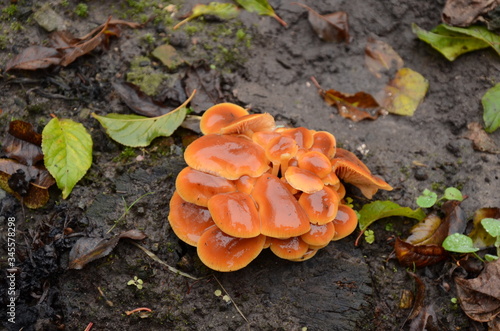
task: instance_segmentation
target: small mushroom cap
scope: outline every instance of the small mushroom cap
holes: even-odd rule
[[[252,192],[254,186],[257,179],[258,178],[247,176],[248,175],[243,175],[238,179],[234,182],[237,189],[237,191],[249,194]]]
[[[290,261],[297,262],[302,262],[307,260],[315,256],[318,251],[319,250],[312,247],[310,247],[303,256],[297,259],[289,259]]]
[[[320,177],[312,172],[298,167],[290,166],[286,171],[284,175],[288,183],[294,188],[305,193],[311,194],[320,190],[324,187],[324,184]]]
[[[320,131],[313,134],[313,143],[309,150],[313,151],[317,151],[322,153],[330,159],[334,157],[336,153],[336,139],[331,133],[324,131]]]
[[[279,128],[275,130],[283,136],[289,137],[293,139],[301,149],[308,149],[312,146],[313,142],[313,133],[315,132],[303,127],[299,127],[295,128]]]
[[[233,192],[231,193],[219,194],[212,197],[208,202],[208,208],[215,223],[223,232],[231,236],[242,238],[250,238],[258,236],[261,233],[259,212],[252,197],[246,193],[238,192]]]
[[[341,183],[339,183],[338,188],[336,190],[339,196],[339,199],[342,200],[345,196],[346,195],[346,191],[345,186]],[[332,188],[334,188],[333,186]]]
[[[206,229],[214,225],[212,218],[208,209],[188,202],[184,201],[176,191],[174,193],[170,201],[170,211],[168,217],[172,229],[179,239],[188,244],[196,247],[199,239]]]
[[[332,188],[338,189],[340,185],[340,180],[336,174],[334,173],[336,172],[331,171],[328,175],[322,178],[322,180],[326,186],[327,185],[334,187]]]
[[[331,161],[333,170],[340,179],[347,183],[353,184],[354,186],[358,187],[364,196],[370,199],[380,189],[391,191],[393,188],[381,178],[372,174],[366,166],[352,153],[338,147],[336,156]]]
[[[217,194],[237,191],[234,183],[224,178],[198,171],[189,167],[185,167],[178,175],[176,181],[176,188],[177,192],[185,201],[196,204],[200,206],[207,207],[210,198]]]
[[[303,193],[300,197],[298,201],[301,206],[305,211],[308,216],[311,223],[322,225],[331,222],[337,214],[340,199],[337,192],[325,186],[323,189],[311,194]]]
[[[298,164],[299,168],[307,170],[315,173],[318,177],[323,178],[332,172],[332,167],[329,158],[324,154],[320,152],[316,151],[310,151],[300,155],[298,158]]]
[[[220,134],[245,134],[251,137],[254,132],[267,131],[272,132],[275,128],[275,122],[273,117],[267,113],[262,114],[256,114],[246,115],[236,119],[226,126],[220,129]]]
[[[283,157],[286,156],[287,160],[295,156],[298,150],[298,146],[296,142],[290,137],[279,136],[270,140],[265,150],[267,158],[274,163],[280,163]]]
[[[310,230],[310,224],[307,215],[294,196],[288,190],[279,178],[271,174],[263,174],[256,182],[251,195],[257,203],[261,222],[261,233],[267,236],[278,238],[288,238],[302,235]]]
[[[265,152],[260,146],[245,138],[235,136],[210,134],[210,135],[203,136],[196,140],[187,147],[184,156],[186,162],[191,168],[228,179],[235,180],[244,175],[252,177],[256,177],[260,176],[269,169],[268,161],[266,157]]]
[[[275,138],[280,137],[280,134],[273,131],[261,131],[259,132],[255,132],[252,136],[252,140],[257,144],[266,149],[271,140]]]
[[[224,127],[228,125],[235,120],[243,116],[248,115],[248,111],[241,107],[237,105],[230,103],[221,103],[213,106],[206,110],[202,117],[200,121],[200,128],[202,133],[206,135],[208,134],[217,133]]]
[[[290,260],[302,258],[309,248],[308,244],[307,244],[299,237],[294,237],[286,239],[269,238],[271,251],[276,255],[281,258]]]
[[[326,246],[333,238],[335,234],[335,227],[332,221],[326,224],[320,225],[311,224],[311,230],[307,233],[300,236],[301,239],[306,243],[311,246],[317,247],[318,246]]]
[[[259,255],[263,248],[266,241],[266,237],[262,235],[252,238],[237,238],[224,233],[217,226],[213,226],[205,231],[200,237],[197,252],[200,259],[205,265],[214,270],[224,272],[236,271],[245,267]]]
[[[335,235],[332,240],[335,241],[344,238],[352,233],[356,228],[358,224],[358,219],[356,214],[353,209],[345,205],[340,205],[336,216],[333,222],[335,229]]]

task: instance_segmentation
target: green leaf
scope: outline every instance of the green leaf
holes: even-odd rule
[[[486,261],[491,262],[495,261],[499,259],[499,257],[494,255],[489,254],[485,254],[485,256],[484,257]]]
[[[374,231],[370,230],[367,230],[364,232],[365,240],[368,244],[373,244],[373,243],[375,240],[375,236]]]
[[[412,31],[423,41],[429,44],[443,55],[450,61],[454,61],[459,55],[491,46],[485,39],[470,35],[474,33],[478,35],[483,34],[490,37],[485,38],[491,40],[491,33],[486,28],[482,29],[479,27],[470,27],[466,29],[462,28],[454,28],[443,24],[439,25],[431,31],[427,31],[412,23]]]
[[[207,5],[202,4],[198,4],[193,7],[192,12],[188,17],[173,27],[174,30],[191,20],[204,15],[209,15],[216,16],[222,19],[227,20],[235,18],[239,15],[239,9],[236,5],[229,3],[212,2]]]
[[[454,200],[463,201],[463,196],[461,192],[457,189],[453,187],[449,187],[445,190],[444,194],[443,198],[444,198],[447,200]]]
[[[422,221],[426,216],[422,209],[418,208],[419,209],[413,210],[408,207],[402,207],[396,203],[389,201],[374,201],[374,202],[364,205],[362,209],[359,212],[359,227],[361,231],[363,231],[374,222],[380,219],[392,216],[400,216],[412,218]]]
[[[287,26],[287,23],[283,21],[280,17],[278,17],[274,10],[270,5],[267,0],[235,0],[238,4],[246,10],[250,12],[255,12],[260,15],[265,15],[274,17],[278,22],[284,26]]]
[[[480,249],[473,246],[473,242],[471,238],[462,234],[456,233],[449,236],[444,240],[442,244],[443,248],[448,251],[460,253],[472,253],[477,251]]]
[[[437,201],[437,194],[427,189],[425,189],[422,194],[422,195],[417,198],[416,202],[419,207],[424,208],[429,208],[433,206]]]
[[[42,134],[42,149],[44,156],[44,163],[46,168],[54,178],[58,186],[62,191],[63,200],[67,198],[76,184],[85,174],[92,164],[92,149],[93,143],[91,137],[83,125],[68,119],[63,119],[53,118],[44,128]]]
[[[484,110],[483,115],[483,119],[485,123],[485,131],[489,133],[493,132],[500,127],[500,82],[486,92],[481,100]]]
[[[132,147],[144,147],[149,145],[152,140],[160,136],[170,136],[182,123],[186,115],[187,110],[186,106],[195,94],[195,90],[193,93],[181,106],[169,113],[156,117],[147,117],[136,115],[127,115],[111,113],[105,116],[100,116],[93,113],[91,115],[100,122],[102,126],[106,129],[107,134],[114,140],[121,144]]]
[[[500,235],[500,220],[498,219],[489,218],[485,218],[481,220],[481,223],[485,230],[493,237],[499,237]]]

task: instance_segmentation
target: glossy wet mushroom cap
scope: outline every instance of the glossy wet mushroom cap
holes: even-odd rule
[[[170,211],[168,217],[169,222],[172,229],[179,239],[192,246],[197,246],[198,241],[201,236],[206,230],[208,228],[215,225],[208,209],[188,202],[184,201],[176,191],[174,193],[170,201]]]
[[[291,137],[279,136],[270,140],[265,149],[266,157],[272,162],[273,166],[272,174],[276,176],[278,175],[280,168],[283,175],[288,165],[289,160],[295,156],[297,152],[299,147],[296,142]]]
[[[353,209],[345,205],[340,205],[336,216],[333,222],[335,229],[335,235],[332,240],[334,241],[339,240],[348,236],[355,230],[358,225],[358,219],[356,214]]]
[[[323,189],[311,194],[303,193],[300,197],[298,201],[301,206],[309,217],[310,223],[319,225],[331,222],[337,214],[340,199],[337,192],[325,186]]]
[[[200,128],[203,134],[207,135],[208,134],[219,133],[222,128],[228,125],[235,120],[243,116],[248,115],[248,111],[241,107],[237,105],[230,103],[221,103],[213,106],[206,110],[202,117],[200,121]]]
[[[302,235],[310,230],[310,223],[306,213],[299,204],[296,199],[289,191],[279,178],[271,174],[263,174],[256,182],[251,195],[258,204],[261,223],[261,233],[267,236],[278,238],[287,238]]]
[[[237,190],[235,184],[231,181],[221,177],[209,174],[187,167],[178,174],[176,181],[176,189],[178,194],[186,201],[202,206],[207,207],[209,199],[216,194],[234,192]]]
[[[318,177],[323,178],[330,174],[332,171],[332,167],[329,158],[324,154],[320,152],[316,151],[310,151],[301,154],[298,158],[298,167],[315,173]]]
[[[324,131],[319,131],[314,133],[313,138],[313,143],[309,150],[313,151],[317,151],[322,153],[330,159],[334,157],[336,153],[336,140],[334,136],[328,132]]]
[[[208,208],[214,222],[222,231],[231,236],[242,238],[250,238],[258,236],[261,232],[260,219],[258,210],[253,199],[250,195],[240,192],[231,192],[233,193],[220,194],[213,196],[208,202]]]
[[[259,255],[263,248],[266,241],[266,237],[262,235],[251,238],[237,238],[224,233],[216,225],[206,230],[200,237],[197,248],[197,252],[200,259],[205,265],[214,270],[224,272],[236,271],[245,267]]]
[[[303,257],[305,253],[309,250],[309,245],[304,242],[300,237],[294,237],[286,239],[269,238],[271,251],[276,255],[281,258],[291,260],[299,259]]]
[[[295,128],[279,128],[275,130],[283,136],[289,137],[293,139],[297,144],[299,148],[308,150],[313,144],[314,138],[313,139],[314,131],[308,129],[303,127],[299,127]]]
[[[298,167],[290,166],[284,174],[287,182],[294,188],[305,193],[311,194],[320,190],[324,187],[324,184],[320,177],[318,177],[315,173]]]
[[[301,239],[310,246],[317,247],[323,247],[327,245],[332,240],[335,235],[335,227],[332,221],[323,225],[319,225],[311,224],[311,230],[307,233],[300,236]]]
[[[268,160],[263,149],[259,146],[248,139],[235,136],[210,134],[210,135],[203,136],[196,140],[187,147],[184,156],[186,162],[191,168],[228,179],[235,180],[244,175],[252,177],[256,177],[260,176],[269,169]]]
[[[246,115],[236,119],[220,130],[220,134],[243,134],[252,137],[254,132],[272,132],[275,128],[275,122],[273,117],[267,113],[262,114],[254,114]]]

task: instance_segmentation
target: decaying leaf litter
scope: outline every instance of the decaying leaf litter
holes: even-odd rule
[[[336,8],[325,2],[306,4],[324,16],[340,10],[348,13],[352,39],[347,47],[325,43],[315,36],[303,8],[271,3],[290,28],[285,30],[271,18],[261,18],[259,28],[251,27],[256,17],[249,13],[239,16],[255,44],[247,52],[254,55],[243,64],[246,69],[231,69],[242,75],[218,74],[222,82],[204,101],[219,98],[251,105],[254,111],[280,114],[285,123],[329,130],[386,178],[391,178],[398,187],[395,194],[378,196],[378,200],[391,200],[404,207],[416,208],[415,199],[426,187],[441,193],[447,186],[457,186],[470,197],[460,204],[470,219],[477,208],[499,206],[494,188],[498,183],[497,156],[475,152],[464,138],[468,122],[484,123],[481,99],[495,82],[483,77],[497,77],[496,67],[477,64],[477,56],[494,64],[495,53],[482,50],[460,56],[452,66],[437,53],[410,34],[412,22],[429,31],[439,24],[442,6],[435,4],[386,4],[370,3],[361,7],[347,2]],[[67,199],[62,201],[57,190],[44,211],[24,211],[37,224],[26,234],[33,252],[24,270],[33,270],[33,262],[64,255],[51,253],[54,247],[68,249],[74,239],[64,237],[72,228],[85,230],[85,236],[100,237],[99,225],[104,219],[106,232],[123,213],[122,195],[130,202],[162,185],[163,190],[138,201],[122,230],[145,226],[152,247],[171,265],[181,262],[186,271],[196,271],[196,256],[178,245],[164,224],[159,225],[153,203],[167,208],[165,202],[172,193],[168,183],[182,167],[180,136],[156,140],[151,147],[137,151],[114,145],[97,124],[87,116],[91,112],[131,114],[117,96],[82,106],[65,99],[51,99],[52,96],[71,93],[46,79],[45,92],[28,91],[21,85],[40,78],[15,72],[15,77],[3,77],[15,91],[24,91],[28,97],[15,100],[4,95],[3,113],[17,111],[23,119],[30,122],[37,105],[46,103],[53,109],[40,111],[35,117],[50,119],[49,114],[55,112],[58,118],[72,118],[82,123],[100,143],[95,145],[93,166]],[[389,256],[392,247],[385,245],[384,239],[392,234],[405,238],[414,222],[410,219],[382,219],[369,226],[375,230],[375,242],[372,246],[361,241],[361,249],[352,249],[352,242],[346,242],[343,247],[329,250],[306,266],[287,264],[267,256],[237,275],[221,275],[222,282],[239,305],[252,326],[264,329],[280,327],[317,329],[330,328],[337,323],[350,326],[402,324],[409,312],[403,309],[395,311],[402,288],[413,290],[404,271],[393,259],[386,262],[380,251]],[[201,286],[199,282],[188,285],[166,272],[152,268],[148,261],[138,263],[129,257],[139,254],[128,246],[119,244],[115,250],[118,256],[95,261],[84,268],[86,278],[78,287],[70,284],[71,279],[81,279],[83,273],[66,272],[68,281],[53,280],[64,269],[64,265],[37,273],[22,288],[41,295],[41,304],[50,307],[58,300],[51,294],[56,288],[95,300],[100,297],[95,282],[113,273],[115,279],[98,284],[115,304],[124,305],[117,295],[131,297],[130,303],[145,296],[156,313],[139,322],[161,329],[158,319],[162,317],[171,325],[179,327],[178,321],[185,321],[194,328],[203,325],[221,326],[226,316],[236,316],[212,294],[218,287],[209,281]],[[388,72],[386,82],[375,84],[364,65],[363,53],[368,37],[386,41],[404,60],[405,64],[429,80],[430,86],[426,96],[411,118],[402,119],[389,115],[372,122],[349,124],[348,120],[337,118],[335,109],[326,107],[314,88],[307,88],[312,75],[324,86],[352,93],[363,91],[375,94],[389,81],[394,73]],[[423,307],[411,326],[437,319],[440,326],[467,323],[453,307],[453,284],[451,279],[439,278],[439,265],[417,272],[427,284]],[[117,74],[107,66],[101,67],[112,79],[104,81],[85,65],[93,60],[100,64],[113,63],[113,47],[110,58],[102,57],[105,52],[88,54],[62,72],[87,84],[86,90],[66,79],[66,85],[72,84],[81,100],[89,100],[92,94],[103,95],[96,88],[112,91],[110,83]],[[299,298],[310,298],[306,291],[312,287],[321,293],[320,303],[335,304],[334,294],[349,293],[359,300],[348,302],[351,307],[363,302],[371,313],[362,316],[336,313],[319,305],[305,309]],[[97,326],[100,319],[115,319],[120,323],[132,323],[104,303],[107,308],[100,316],[82,310],[84,316]],[[77,323],[69,311],[53,311],[44,315],[39,313],[39,323],[62,323],[58,316],[66,316],[65,323]],[[312,274],[323,282],[306,281],[306,286],[296,283],[293,289],[279,282],[280,277]],[[345,259],[345,254],[359,259],[357,268],[347,262],[343,269],[353,271],[355,277],[335,268],[333,261]],[[125,284],[141,271],[138,277],[145,280],[144,292],[133,292]],[[127,42],[121,37],[113,41],[129,64],[136,51],[124,51],[121,44]],[[170,298],[157,298],[147,287],[149,281],[170,294]],[[184,30],[184,37],[177,37],[177,51],[188,59],[182,40],[192,39]],[[9,197],[2,210],[21,210],[20,206]],[[63,205],[49,216],[44,214],[56,200]],[[259,287],[254,279],[277,285],[274,290]],[[273,39],[278,47],[258,41],[260,35]],[[442,279],[442,287],[429,286],[428,279]],[[110,13],[102,11],[96,22],[106,22]],[[152,162],[161,153],[170,153],[166,161]],[[450,308],[436,313],[429,302]],[[306,51],[297,50],[295,36],[299,36]],[[321,311],[325,318],[313,321],[314,311]],[[233,329],[244,325],[243,319],[231,322]],[[174,247],[170,250],[165,247],[165,233]],[[188,306],[200,313],[197,317],[187,314]],[[264,276],[259,271],[266,266],[274,271]],[[253,298],[241,298],[243,293],[255,290]],[[183,290],[176,293],[171,290],[177,281]],[[364,295],[385,300],[365,302]],[[211,314],[208,302],[213,302],[218,313]],[[82,27],[77,35],[84,35],[98,24],[88,29]],[[117,71],[122,78],[129,69],[124,66]],[[165,165],[172,170],[171,179],[165,177]],[[186,13],[197,3],[180,6]],[[132,38],[138,47],[155,50]],[[303,311],[305,317],[295,318],[295,309]],[[109,215],[109,205],[117,205],[114,215]],[[266,312],[257,308],[256,302],[265,303]],[[190,92],[182,91],[179,106]],[[128,266],[130,272],[125,276],[120,266]],[[68,111],[73,107],[78,110],[80,117]],[[122,155],[123,164],[111,159]],[[489,136],[498,143],[498,132]],[[87,267],[100,266],[90,274]],[[218,24],[207,22],[205,26],[212,28]],[[107,194],[95,194],[92,187]],[[137,307],[124,307],[122,311],[130,311]],[[45,126],[38,124],[38,133]],[[275,95],[289,96],[283,100]]]

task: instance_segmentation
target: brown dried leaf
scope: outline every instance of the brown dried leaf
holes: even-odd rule
[[[60,63],[61,59],[61,55],[56,49],[47,47],[37,46],[30,46],[9,61],[6,65],[6,72],[13,69],[30,70],[34,70],[46,68],[52,65],[56,65]]]
[[[405,242],[398,238],[396,238],[395,246],[394,247],[397,259],[403,266],[410,267],[422,267],[438,263],[446,258],[448,254],[441,246],[435,245],[414,245]]]
[[[426,245],[431,244],[440,245],[444,239],[447,235],[448,229],[441,226],[443,222],[439,216],[435,214],[429,214],[425,219],[418,223],[410,230],[411,234],[405,241],[406,242],[415,245]]]
[[[493,262],[486,263],[485,267],[481,273],[477,278],[471,279],[455,278],[455,282],[457,286],[457,293],[460,300],[460,304],[465,313],[473,320],[481,322],[490,322],[499,318],[500,310],[500,259]]]
[[[384,114],[384,112],[380,107],[376,100],[370,94],[363,92],[358,92],[354,95],[341,93],[341,92],[331,89],[326,91],[320,89],[320,94],[330,106],[336,106],[341,116],[345,118],[348,118],[356,122],[366,119],[373,120],[377,119],[379,116]],[[368,111],[362,109],[376,110],[375,115],[371,115]]]
[[[495,143],[482,128],[481,124],[476,122],[472,122],[467,125],[469,130],[464,137],[470,140],[472,140],[474,149],[483,152],[494,154],[500,154],[500,149]]]
[[[308,20],[311,26],[320,39],[330,42],[339,42],[344,41],[348,43],[350,40],[349,34],[348,19],[347,13],[342,11],[331,13],[332,14],[321,15],[311,8],[301,3],[294,3],[308,10]]]
[[[500,219],[500,208],[481,208],[475,212],[473,219],[473,228],[469,235],[473,241],[473,246],[482,249],[494,246],[496,239],[487,232],[481,224],[481,220],[485,218],[489,218]]]
[[[161,104],[153,99],[149,96],[142,92],[139,87],[130,83],[127,82],[123,83],[113,83],[112,85],[115,90],[121,98],[126,105],[130,108],[136,113],[140,115],[151,117],[157,117],[165,114],[172,110],[162,106]]]
[[[220,77],[220,73],[212,69],[206,64],[202,63],[189,68],[184,79],[185,93],[190,96],[196,89],[197,92],[191,102],[191,107],[197,112],[204,111],[214,105],[223,101],[223,94],[220,87],[221,83]]]
[[[136,240],[141,240],[147,237],[141,230],[133,229],[120,234],[108,239],[102,238],[88,238],[90,237],[81,238],[77,241],[70,252],[69,258],[70,260],[68,268],[71,269],[81,269],[90,262],[108,255],[115,247],[120,239],[125,238]]]
[[[9,125],[9,130],[3,142],[3,152],[8,157],[16,160],[26,165],[30,166],[35,164],[44,158],[41,149],[41,135],[36,132],[31,124],[20,120],[14,120]]]
[[[435,310],[434,305],[431,304],[422,309],[412,322],[409,327],[409,331],[436,330],[440,329],[437,323],[437,318]]]
[[[447,0],[447,1],[442,12],[442,21],[450,25],[463,27],[467,27],[479,20],[483,15],[496,8],[500,3],[498,0]]]
[[[380,40],[375,39],[370,37],[368,40],[367,45],[365,49],[365,63],[370,72],[376,76],[377,78],[381,78],[384,73],[387,73],[392,70],[397,70],[403,67],[404,63],[403,59],[399,55],[390,45]]]
[[[443,203],[441,208],[445,216],[443,223],[448,232],[444,235],[446,237],[455,233],[464,233],[468,221],[464,211],[460,206],[462,201],[454,200],[450,200]]]
[[[413,319],[419,315],[424,304],[425,293],[426,291],[426,287],[425,285],[419,276],[411,272],[407,272],[408,274],[414,278],[416,285],[416,293],[414,303],[411,314],[408,318],[409,320]]]

